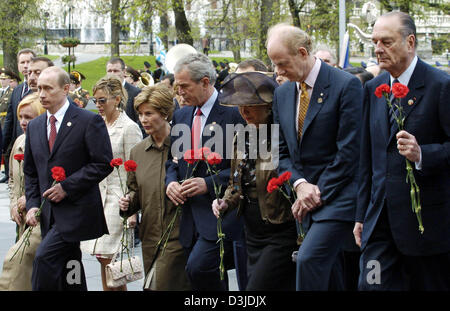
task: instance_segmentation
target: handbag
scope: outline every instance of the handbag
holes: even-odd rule
[[[121,286],[126,284],[144,278],[143,266],[140,257],[134,254],[134,230],[131,230],[132,234],[131,233],[132,239],[131,257],[117,261],[116,260],[117,256],[122,252],[119,245],[119,249],[113,256],[111,262],[107,265],[105,269],[106,279],[107,286],[113,288]]]

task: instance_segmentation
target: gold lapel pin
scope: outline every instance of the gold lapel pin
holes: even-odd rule
[[[73,124],[70,122],[71,121],[67,122],[67,126],[69,127]]]
[[[323,101],[322,97],[319,97],[317,101],[320,105]]]

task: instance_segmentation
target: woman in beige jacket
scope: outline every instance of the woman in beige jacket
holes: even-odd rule
[[[19,104],[17,110],[17,115],[22,129],[25,132],[17,138],[13,146],[9,162],[10,214],[12,219],[17,225],[17,234],[16,243],[10,248],[5,257],[2,273],[0,277],[0,290],[9,290],[26,291],[31,290],[31,277],[34,257],[37,248],[41,241],[41,235],[40,226],[36,226],[33,230],[29,240],[31,244],[25,249],[21,264],[22,249],[18,250],[23,238],[23,233],[27,227],[25,220],[26,213],[25,204],[24,176],[23,171],[23,161],[14,160],[14,155],[24,154],[26,131],[28,122],[46,111],[40,103],[39,97],[37,93],[32,93],[24,98]]]
[[[127,103],[127,94],[119,79],[114,76],[106,76],[98,81],[93,89],[94,101],[99,112],[103,117],[107,127],[111,142],[113,154],[113,158],[121,158],[124,162],[130,159],[130,152],[133,147],[142,140],[142,133],[138,125],[127,116],[122,107]],[[104,208],[104,212],[109,232],[98,239],[80,242],[82,251],[96,256],[101,265],[101,273],[103,289],[106,291],[111,290],[126,290],[126,285],[116,288],[109,288],[106,284],[106,278],[105,271],[106,265],[110,263],[115,252],[120,251],[121,241],[123,226],[123,219],[119,214],[119,198],[123,196],[123,192],[117,169],[115,168],[112,173],[99,184],[101,194]],[[126,173],[123,164],[119,168],[121,181],[125,184]],[[136,222],[136,214],[128,219],[131,228]]]

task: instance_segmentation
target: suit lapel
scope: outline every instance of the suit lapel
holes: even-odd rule
[[[374,104],[373,110],[374,108],[376,118],[374,122],[377,124],[383,136],[385,142],[388,143],[390,132],[390,124],[388,118],[388,105],[385,97],[377,98],[374,93],[376,88],[380,85],[385,84],[390,85],[390,75],[387,73],[385,73],[385,76],[381,79],[379,84],[375,85],[375,89],[374,89],[372,94],[369,95],[375,99]]]
[[[43,116],[40,120],[39,130],[41,131],[40,135],[40,141],[42,146],[41,150],[45,152],[48,157],[50,153],[49,148],[48,138],[47,129],[47,123],[48,121],[47,114],[45,111],[45,116]]]
[[[409,119],[408,118],[410,114],[420,102],[420,101],[424,94],[425,90],[424,88],[425,84],[424,78],[426,69],[421,60],[419,59],[410,80],[408,84],[409,92],[400,102],[403,109],[404,123],[404,127]],[[390,135],[389,140],[389,144],[395,135],[398,131],[398,127],[395,123],[395,131]]]
[[[50,155],[50,158],[55,154],[67,135],[69,134],[72,129],[72,128],[76,126],[76,118],[78,114],[76,110],[77,110],[75,106],[71,105],[69,105],[69,107],[66,112],[62,121],[58,132],[56,138],[52,151]]]
[[[326,100],[328,96],[328,88],[330,84],[329,81],[329,68],[325,65],[321,63],[321,67],[311,95],[306,116],[305,117],[303,128],[303,136],[306,133],[309,126],[316,116],[321,109],[324,104],[326,104]]]

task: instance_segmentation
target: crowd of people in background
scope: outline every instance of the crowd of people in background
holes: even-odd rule
[[[9,182],[11,220],[17,224],[16,240],[5,256],[0,281],[0,290],[88,290],[83,269],[80,284],[66,283],[67,261],[80,260],[82,252],[96,257],[99,263],[103,290],[126,291],[126,285],[113,288],[106,283],[106,267],[121,247],[124,220],[142,246],[145,290],[228,291],[228,277],[219,269],[235,269],[240,290],[262,291],[369,290],[450,290],[450,134],[449,75],[424,63],[416,54],[417,40],[414,22],[406,13],[392,12],[379,17],[373,28],[372,39],[378,60],[358,67],[338,68],[335,54],[326,45],[314,48],[310,36],[299,28],[285,24],[274,25],[268,31],[267,48],[270,65],[252,57],[237,64],[209,59],[209,39],[203,40],[203,53],[185,55],[179,60],[171,73],[165,72],[163,63],[157,60],[154,72],[146,60],[142,70],[135,69],[116,56],[107,61],[104,75],[91,90],[84,90],[81,83],[87,78],[79,71],[66,72],[28,48],[17,53],[18,70],[24,77],[24,82],[9,69],[0,69],[1,92],[0,105],[2,153],[5,165],[5,177],[0,182]],[[220,152],[221,147],[233,142],[233,156],[217,163],[214,177],[207,161],[198,161],[193,170],[184,154],[173,154],[182,133],[170,129],[189,127],[191,148],[202,150],[209,138],[208,130],[219,128],[224,135],[212,135],[217,141],[208,152]],[[376,88],[384,83],[391,87],[396,83],[407,85],[410,93],[402,102],[405,115],[401,129],[393,121],[398,113],[375,95]],[[411,162],[421,193],[424,233],[419,233],[415,214],[411,211],[409,186],[405,181],[405,159]],[[24,230],[35,226],[21,265],[12,259],[25,238]],[[134,160],[138,169],[126,172],[122,166],[113,169],[111,159]],[[63,166],[68,177],[59,183],[52,183],[50,168]],[[262,142],[255,147],[246,129],[253,128]],[[174,227],[164,246],[160,242],[171,222]],[[268,184],[286,178],[270,191]],[[269,157],[261,157],[261,150],[272,150]],[[95,105],[98,115],[87,110],[90,104]],[[274,136],[277,140],[277,155],[273,154]],[[217,219],[225,236],[218,235]],[[233,133],[226,130],[226,125],[234,125]],[[243,140],[243,151],[237,146]]]

